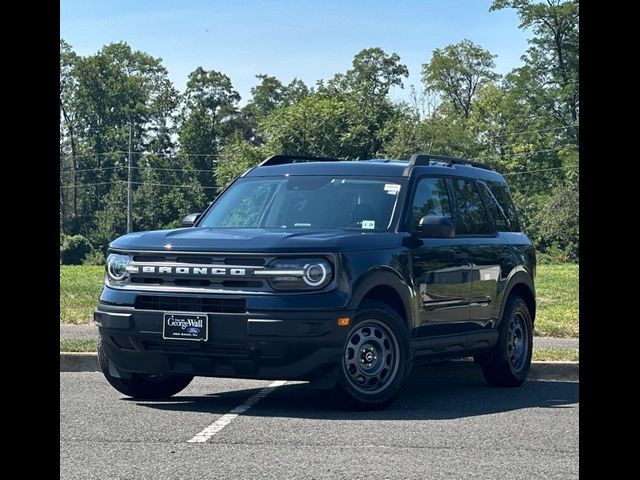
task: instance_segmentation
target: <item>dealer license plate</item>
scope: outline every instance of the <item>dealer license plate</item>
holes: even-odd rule
[[[202,341],[208,340],[208,315],[205,313],[187,313],[183,312],[177,313],[172,313],[168,312],[164,313],[163,324],[163,339]]]

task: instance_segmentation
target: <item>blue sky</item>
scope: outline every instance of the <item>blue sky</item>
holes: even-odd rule
[[[512,10],[489,12],[490,0],[181,0],[60,0],[60,35],[81,55],[94,54],[106,43],[126,41],[131,47],[162,58],[176,87],[183,91],[189,73],[199,66],[224,72],[230,77],[244,104],[250,95],[250,87],[256,84],[255,74],[264,73],[275,76],[286,83],[298,76],[312,87],[318,79],[326,79],[349,68],[354,55],[363,48],[380,47],[388,53],[396,52],[411,72],[403,90],[395,89],[391,94],[393,99],[407,99],[409,84],[420,86],[420,66],[429,60],[433,50],[467,38],[496,54],[497,70],[503,74],[520,64],[520,57],[527,48],[527,33],[518,28],[518,18]]]

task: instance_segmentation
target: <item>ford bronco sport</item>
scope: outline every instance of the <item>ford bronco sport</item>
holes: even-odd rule
[[[195,376],[306,380],[322,389],[332,389],[349,407],[380,408],[394,401],[414,364],[447,358],[474,357],[490,386],[514,387],[523,383],[530,367],[535,309],[535,252],[528,238],[522,233],[508,188],[502,175],[476,162],[449,157],[417,154],[410,161],[392,160],[347,161],[327,158],[275,155],[241,175],[225,189],[203,213],[186,216],[183,228],[126,234],[109,244],[104,287],[93,319],[99,328],[98,359],[105,377],[120,393],[137,398],[164,398],[182,391]]]

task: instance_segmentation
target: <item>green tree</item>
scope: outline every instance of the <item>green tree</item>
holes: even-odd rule
[[[78,57],[69,44],[64,40],[60,38],[60,176],[60,227],[62,231],[69,229],[73,230],[73,227],[69,228],[69,224],[75,221],[77,214],[77,200],[78,194],[76,178],[77,164],[76,154],[77,150],[75,100],[77,93],[77,81],[74,74],[74,68]]]
[[[551,256],[555,261],[577,261],[579,257],[579,192],[576,188],[559,185],[552,193],[532,219],[529,229],[529,233],[539,251]]]
[[[259,164],[266,156],[265,150],[250,143],[244,140],[239,140],[235,142],[227,145],[220,157],[216,170],[216,182],[221,188],[225,187],[246,170]]]
[[[344,77],[344,83],[348,91],[360,91],[366,96],[372,99],[378,99],[387,96],[391,87],[396,86],[403,87],[403,83],[402,79],[408,77],[408,69],[405,64],[400,63],[400,57],[395,53],[388,55],[380,48],[370,48],[362,50],[354,56],[351,69],[347,71]]]
[[[341,155],[347,156],[357,148],[353,141],[355,132],[351,132],[350,117],[347,103],[339,99],[312,95],[303,99],[295,105],[277,110],[261,124],[261,129],[267,141],[267,149],[276,153],[326,156]]]
[[[236,143],[245,140],[250,142],[257,146],[264,146],[264,139],[259,130],[259,123],[270,116],[277,108],[293,105],[309,94],[310,90],[302,80],[295,79],[286,86],[275,77],[264,74],[260,74],[255,76],[260,82],[251,89],[252,97],[234,120],[236,126],[234,137],[231,141]]]
[[[369,158],[380,155],[383,149],[385,124],[395,117],[397,108],[387,97],[392,86],[404,87],[402,79],[408,76],[408,68],[400,62],[400,57],[394,53],[389,55],[379,48],[363,49],[353,57],[352,67],[344,74],[337,74],[326,84],[319,81],[317,95],[337,100],[341,105],[344,113],[349,117],[345,119],[348,126],[341,138],[342,145],[338,150],[352,158]]]
[[[197,173],[198,182],[207,189],[208,197],[215,184],[214,169],[217,157],[227,139],[235,129],[232,119],[238,114],[237,103],[240,99],[240,95],[234,90],[230,78],[224,74],[213,70],[209,71],[199,67],[189,75],[185,95],[185,104],[179,131],[180,155],[183,164],[188,165],[199,171]]]
[[[138,230],[152,230],[164,228],[174,228],[180,226],[183,218],[190,213],[201,211],[205,207],[207,202],[204,188],[198,183],[195,172],[187,170],[172,170],[171,163],[165,156],[145,155],[143,160],[144,166],[140,172],[141,184],[135,193],[134,222]]]
[[[286,85],[283,93],[282,104],[285,106],[289,106],[299,102],[301,100],[314,92],[300,79],[294,78],[290,83]]]
[[[430,62],[423,64],[422,71],[422,76],[426,89],[440,94],[452,105],[456,112],[467,119],[471,112],[472,102],[479,88],[491,81],[496,81],[500,77],[494,70],[495,66],[493,54],[470,41],[465,39],[456,44],[449,45],[442,49],[435,49]]]
[[[255,76],[261,83],[251,88],[252,99],[247,103],[247,108],[252,110],[255,118],[259,120],[268,116],[277,108],[283,104],[285,93],[285,86],[276,77],[260,74]]]
[[[170,113],[175,109],[177,93],[168,78],[168,74],[160,59],[139,51],[132,50],[126,43],[121,42],[104,46],[97,54],[84,57],[74,56],[69,72],[73,86],[73,100],[64,104],[69,106],[69,125],[74,125],[71,157],[76,161],[72,167],[75,173],[74,186],[87,185],[74,197],[77,201],[77,212],[76,227],[70,225],[72,233],[78,231],[84,234],[94,243],[93,235],[98,219],[97,214],[104,200],[116,183],[120,183],[126,177],[126,152],[128,148],[129,125],[132,125],[133,151],[146,150],[155,137],[161,126],[170,123]],[[61,42],[62,53],[68,53],[67,47]],[[72,136],[71,130],[67,129],[70,141]]]
[[[520,84],[526,87],[528,97],[540,112],[550,115],[565,128],[577,144],[578,137],[579,101],[579,1],[574,1],[549,0],[540,3],[529,0],[494,0],[490,10],[510,8],[515,9],[520,19],[520,27],[530,29],[535,35],[529,40],[530,46],[523,58],[525,65],[513,73],[521,77]]]

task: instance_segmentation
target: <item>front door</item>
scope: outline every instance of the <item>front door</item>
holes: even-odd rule
[[[467,250],[459,246],[459,241],[454,238],[422,238],[417,229],[418,222],[424,215],[431,215],[452,217],[452,208],[445,178],[429,176],[420,178],[417,183],[413,199],[409,228],[417,240],[415,248],[411,249],[412,270],[414,285],[419,289],[421,305],[421,326],[442,322],[467,322],[469,315],[468,303],[471,292],[471,269],[470,260]]]

